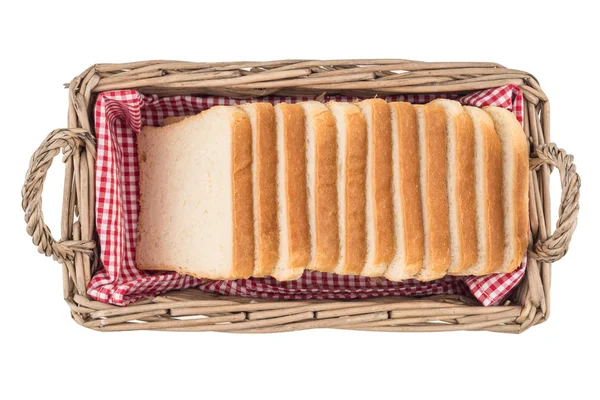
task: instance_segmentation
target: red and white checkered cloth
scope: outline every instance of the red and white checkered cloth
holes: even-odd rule
[[[220,97],[202,97],[180,96],[161,98],[143,95],[133,90],[102,92],[98,97],[95,108],[95,128],[97,140],[96,185],[96,224],[99,237],[101,269],[92,277],[87,293],[96,300],[117,305],[125,305],[140,298],[159,294],[171,290],[194,287],[210,292],[223,294],[278,299],[347,299],[397,295],[416,296],[439,294],[471,294],[485,306],[499,304],[520,281],[525,273],[525,258],[519,269],[509,274],[499,274],[482,277],[447,277],[431,282],[406,281],[392,282],[382,278],[372,278],[307,271],[297,281],[279,282],[272,278],[254,278],[230,281],[224,280],[212,281],[169,272],[149,272],[137,270],[135,261],[138,209],[138,173],[136,135],[144,125],[158,126],[165,117],[196,114],[215,105],[233,105],[244,101]],[[476,106],[495,105],[511,110],[522,123],[522,94],[518,87],[511,85],[482,91],[461,97],[454,95],[411,95],[385,97],[386,101],[408,101],[412,103],[426,103],[439,97],[455,99],[463,104]],[[310,97],[270,97],[257,100],[274,103],[285,102],[292,103],[314,99]],[[332,95],[324,100],[353,101],[359,99]]]

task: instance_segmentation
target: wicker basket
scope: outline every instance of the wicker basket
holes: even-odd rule
[[[64,297],[76,322],[86,327],[103,331],[136,330],[258,332],[278,332],[317,328],[389,331],[433,331],[478,330],[518,333],[549,318],[551,263],[561,258],[566,252],[575,227],[578,211],[580,180],[571,156],[550,143],[550,110],[548,100],[536,79],[528,73],[492,63],[432,63],[393,59],[389,60],[285,61],[261,62],[205,63],[166,61],[151,61],[122,64],[100,64],[90,67],[68,84],[70,99],[67,128],[53,131],[42,143],[31,159],[22,193],[27,229],[39,251],[62,263]],[[485,308],[466,296],[442,295],[420,298],[393,297],[345,301],[291,301],[261,300],[213,295],[194,289],[176,291],[121,307],[94,301],[85,292],[98,261],[94,230],[94,175],[95,145],[91,107],[98,92],[119,89],[135,89],[143,93],[164,96],[187,94],[248,98],[271,95],[318,95],[325,92],[361,97],[414,93],[468,92],[515,83],[521,88],[524,96],[525,130],[533,150],[530,161],[529,203],[531,232],[526,276],[504,305]],[[62,148],[66,168],[60,240],[55,240],[43,220],[41,195],[47,169]],[[549,177],[553,167],[557,168],[561,178],[562,192],[558,221],[552,233],[550,218]]]

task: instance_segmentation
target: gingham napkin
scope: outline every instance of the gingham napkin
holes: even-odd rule
[[[138,173],[136,135],[143,125],[158,126],[161,120],[169,116],[192,115],[216,105],[234,105],[244,101],[220,97],[202,97],[180,96],[165,98],[144,95],[132,89],[99,93],[95,107],[95,128],[97,140],[96,185],[96,223],[100,245],[100,260],[103,267],[92,277],[87,293],[96,300],[117,305],[125,305],[140,298],[159,294],[171,290],[194,287],[213,293],[276,299],[347,299],[397,295],[416,296],[439,294],[459,294],[472,295],[485,306],[499,304],[521,280],[525,272],[526,258],[515,272],[507,274],[498,274],[481,277],[448,277],[425,283],[416,281],[392,282],[382,278],[373,278],[307,271],[297,281],[279,282],[271,278],[254,278],[230,281],[226,280],[212,281],[169,272],[148,272],[137,270],[135,263],[138,209]],[[457,95],[411,95],[385,97],[386,101],[408,101],[412,103],[426,103],[436,98],[449,98],[457,100],[463,104],[476,106],[495,105],[511,110],[522,124],[522,94],[518,87],[511,85],[480,91],[461,97]],[[311,97],[271,97],[258,100],[275,104],[281,102],[295,103],[314,99]],[[359,99],[333,95],[323,100],[352,101]]]

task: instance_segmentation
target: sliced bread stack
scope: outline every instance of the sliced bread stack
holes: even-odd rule
[[[164,119],[162,127],[144,127],[138,137],[138,154],[140,173],[140,208],[136,254],[140,270],[170,270],[208,279],[233,279],[271,276],[279,280],[297,280],[306,269],[348,275],[381,276],[394,281],[413,279],[428,281],[450,275],[481,275],[511,271],[518,267],[527,245],[528,219],[528,147],[522,128],[510,112],[496,107],[463,107],[456,101],[438,100],[422,105],[371,99],[355,103],[330,102],[326,104],[314,101],[292,104],[255,103],[229,107],[214,107],[195,116]]]

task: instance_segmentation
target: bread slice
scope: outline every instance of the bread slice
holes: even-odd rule
[[[437,99],[431,103],[439,105],[444,109],[446,116],[447,148],[447,164],[448,168],[447,175],[451,260],[448,270],[448,274],[456,274],[476,264],[478,259],[477,230],[477,224],[475,190],[475,173],[474,169],[475,159],[475,148],[473,126],[472,121],[463,109],[459,102],[445,99]]]
[[[493,121],[485,111],[475,107],[466,106],[462,109],[467,113],[473,124],[475,156],[474,160],[476,204],[477,234],[477,262],[472,266],[460,271],[455,271],[453,275],[486,275],[498,270],[502,264],[504,256],[504,223],[502,189],[502,152],[500,140],[495,132]]]
[[[423,240],[423,221],[422,212],[419,167],[419,144],[418,127],[416,111],[412,104],[404,102],[394,102],[389,104],[391,111],[392,128],[393,202],[395,233],[395,255],[385,273],[386,278],[393,281],[399,281],[411,278],[419,272],[423,264],[424,245]]]
[[[306,141],[305,118],[302,105],[281,103],[275,106],[278,162],[277,167],[277,188],[279,240],[279,259],[271,276],[281,281],[297,279],[301,276],[310,259],[310,235],[307,209],[306,152]]]
[[[370,99],[358,103],[367,124],[368,136],[366,196],[367,228],[367,247],[366,264],[360,275],[374,277],[383,275],[392,259],[395,251],[392,183],[392,153],[391,112],[387,103],[381,99]]]
[[[136,248],[137,267],[143,270],[169,270],[202,278],[219,279],[234,279],[251,277],[254,266],[254,245],[252,179],[252,133],[250,121],[244,112],[234,107],[214,107],[200,114],[164,127],[144,127],[137,138],[140,179],[140,210],[138,222],[138,242]]]
[[[419,129],[419,146],[420,168],[421,200],[423,210],[424,252],[423,266],[415,278],[422,281],[428,281],[444,277],[451,261],[450,246],[449,215],[447,180],[447,146],[446,119],[444,109],[441,105],[433,103],[422,106],[416,106]]]
[[[269,276],[273,271],[279,256],[279,230],[277,222],[277,154],[276,150],[277,139],[274,107],[269,103],[253,103],[240,106],[248,115],[252,126],[253,138],[253,162],[252,166],[253,176],[255,255],[256,259],[253,276],[258,277]]]
[[[337,186],[338,223],[340,246],[340,258],[334,272],[338,274],[351,275],[359,275],[364,267],[366,258],[366,228],[365,224],[366,212],[366,199],[365,186],[366,182],[367,132],[366,122],[359,109],[355,104],[331,101],[326,104],[335,118],[337,130],[337,169],[338,173]]]
[[[528,217],[528,200],[529,148],[523,128],[512,113],[502,108],[496,107],[484,107],[483,110],[489,114],[493,121],[495,130],[500,140],[502,147],[503,179],[503,196],[505,247],[504,260],[501,268],[496,272],[511,272],[519,266],[527,247],[527,238],[529,222]]]
[[[325,105],[317,101],[300,102],[305,112],[306,128],[307,186],[309,223],[311,242],[311,259],[306,269],[332,273],[338,264],[340,251],[339,246],[338,209],[338,196],[337,192],[338,178],[337,149],[337,134],[335,118]]]

